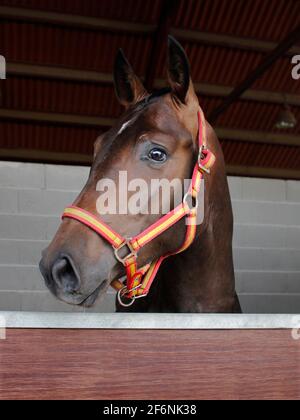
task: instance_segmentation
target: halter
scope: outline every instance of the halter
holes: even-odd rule
[[[140,234],[133,238],[125,238],[120,235],[100,219],[89,212],[83,209],[73,206],[66,208],[62,217],[63,219],[67,218],[75,220],[83,224],[91,229],[112,245],[116,259],[125,267],[127,280],[125,286],[122,279],[113,281],[111,285],[118,293],[118,297],[119,303],[123,306],[130,306],[134,303],[136,299],[147,296],[154,280],[161,265],[166,258],[181,253],[190,247],[196,237],[197,225],[198,197],[204,173],[210,174],[210,168],[215,164],[215,156],[206,148],[206,130],[205,119],[201,108],[198,113],[199,129],[198,139],[199,143],[199,153],[197,162],[194,168],[192,179],[188,192],[184,197],[182,203]],[[137,260],[140,249],[172,227],[186,216],[187,227],[185,239],[183,245],[176,251],[163,256],[141,268],[138,268]]]

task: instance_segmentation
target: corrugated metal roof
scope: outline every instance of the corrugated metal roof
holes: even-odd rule
[[[65,67],[111,73],[113,67],[115,55],[120,47],[125,50],[128,57],[135,65],[136,71],[140,74],[144,73],[148,64],[147,61],[151,44],[151,36],[142,35],[142,36],[104,32],[100,32],[67,28],[53,27],[41,24],[34,24],[15,22],[3,22],[0,27],[1,48],[7,60],[12,61]]]
[[[2,21],[0,28],[1,54],[5,55],[6,61],[111,73],[116,52],[121,46],[139,75],[145,75],[150,65],[155,66],[159,79],[165,76],[165,58],[162,53],[159,63],[149,63],[153,34],[134,34],[104,30],[98,31],[60,25],[20,21],[9,18]],[[279,42],[300,23],[300,1],[290,0],[180,0],[177,14],[174,19],[173,26],[184,29],[243,37],[265,41]],[[113,87],[108,84],[102,84],[41,79],[32,77],[10,76],[1,86],[1,106],[8,109],[107,117],[117,117],[122,109],[115,99]],[[237,85],[258,66],[265,55],[261,52],[211,45],[186,40],[182,42],[190,59],[194,82],[233,86]],[[143,23],[154,25],[158,23],[163,0],[84,0],[1,0],[1,5],[20,7],[78,15]],[[4,121],[0,128],[1,147],[52,150],[64,152],[90,153],[98,131],[93,128],[61,126]],[[223,146],[228,164],[273,167],[280,167],[300,169],[299,149],[295,147],[256,144],[225,140]],[[277,133],[275,122],[281,107],[277,104],[240,100],[230,107],[218,120],[218,125],[227,128]],[[300,81],[293,80],[291,76],[292,66],[290,57],[284,56],[278,60],[269,71],[254,84],[253,89],[300,94]],[[221,102],[221,98],[202,96],[200,100],[206,114],[210,114]],[[300,107],[292,107],[293,111],[298,120],[297,128],[286,132],[300,135]]]
[[[298,121],[297,126],[293,129],[284,130],[275,128],[275,124],[277,121],[279,114],[282,109],[282,106],[273,104],[261,103],[246,101],[238,101],[231,106],[224,114],[222,114],[218,120],[218,125],[228,127],[240,129],[279,133],[298,134],[300,133],[300,111],[299,107],[291,107],[291,109]]]
[[[300,14],[300,2],[293,0],[180,0],[179,8],[174,20],[174,26],[185,29],[228,34],[250,38],[267,40],[276,42],[280,40],[299,24]],[[157,23],[163,0],[117,0],[2,0],[0,4],[11,6],[30,8],[49,11],[102,18],[114,19],[153,24]]]
[[[242,165],[247,166],[275,168],[294,170],[298,170],[300,166],[300,148],[298,147],[281,146],[279,145],[257,144],[245,142],[241,142],[226,140],[222,140],[221,142],[227,164],[234,165]]]
[[[1,47],[8,61],[12,61],[44,65],[57,66],[111,73],[113,66],[115,55],[119,48],[123,48],[129,60],[139,75],[144,75],[149,65],[149,53],[152,43],[152,37],[148,35],[129,35],[107,32],[99,32],[47,26],[40,24],[35,24],[11,22],[3,22],[0,28]],[[182,42],[190,59],[194,82],[205,82],[233,86],[241,82],[252,71],[257,67],[263,58],[265,54],[255,52],[204,45],[194,42]],[[289,57],[283,57],[255,84],[254,88],[295,93],[300,93],[300,83],[295,83],[291,76],[293,66]],[[157,76],[162,78],[165,74],[165,56],[161,57],[160,62],[156,63]]]
[[[1,107],[8,109],[17,109],[21,110],[85,115],[96,116],[116,117],[121,114],[122,109],[117,100],[115,95],[113,86],[109,85],[93,83],[79,83],[75,82],[18,77],[9,77],[3,84],[1,99]]]
[[[102,130],[94,128],[62,126],[52,124],[32,123],[26,123],[7,121],[2,121],[0,125],[0,148],[15,149],[30,149],[66,153],[92,154],[94,142]]]
[[[181,0],[181,6],[175,22],[175,26],[191,30],[191,29],[206,32],[212,32],[270,41],[280,41],[300,23],[300,2],[292,0],[208,0],[191,0],[189,1]]]
[[[78,154],[92,155],[94,142],[97,137],[104,129],[63,126],[50,124],[13,122],[9,121],[2,121],[0,127],[0,148],[19,149],[28,149],[28,148],[45,151]],[[239,165],[289,169],[299,169],[300,165],[300,147],[278,146],[226,140],[221,141],[227,165]]]
[[[92,83],[82,83],[76,82],[38,79],[15,77],[10,77],[3,85],[1,99],[1,106],[7,109],[84,115],[114,118],[118,117],[122,113],[122,109],[117,100],[112,85]],[[223,114],[219,117],[218,126],[229,127],[239,129],[252,130],[270,132],[283,132],[274,127],[278,116],[282,108],[280,105],[241,100],[235,103]],[[221,103],[221,99],[202,96],[198,98],[207,116]],[[290,134],[300,134],[300,107],[291,107],[298,121],[296,128],[292,130],[285,130]]]

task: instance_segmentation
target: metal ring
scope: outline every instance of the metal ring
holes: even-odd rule
[[[126,294],[131,292],[137,289],[137,287],[129,291],[127,290],[127,286],[125,286],[121,289],[120,289],[117,295],[118,301],[121,306],[125,307],[129,307],[133,305],[136,299],[136,297],[134,296],[132,297],[130,302],[128,304],[124,303],[122,299]]]
[[[188,205],[190,210],[190,211],[197,210],[199,207],[199,201],[198,197],[193,197],[191,193],[187,192],[189,193],[186,193],[183,199],[183,203]],[[195,200],[195,206],[191,207],[189,206],[188,201],[188,199],[191,197],[192,200]]]

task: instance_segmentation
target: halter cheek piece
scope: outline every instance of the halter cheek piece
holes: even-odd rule
[[[102,237],[112,245],[116,259],[125,267],[127,279],[126,285],[120,280],[116,280],[111,283],[111,286],[118,291],[118,297],[119,303],[123,306],[131,306],[137,298],[141,298],[147,295],[159,269],[163,261],[170,256],[178,254],[186,250],[193,242],[196,236],[197,226],[198,197],[204,173],[210,173],[210,168],[215,164],[215,156],[206,147],[206,132],[205,119],[201,109],[198,113],[199,127],[199,132],[198,136],[199,144],[199,156],[194,169],[190,187],[181,204],[136,237],[128,239],[122,237],[97,217],[85,210],[74,206],[65,209],[62,217],[76,220],[90,228]],[[139,250],[166,231],[178,222],[186,216],[187,227],[185,240],[181,248],[175,252],[166,255],[141,268],[138,268],[137,261],[137,255]]]

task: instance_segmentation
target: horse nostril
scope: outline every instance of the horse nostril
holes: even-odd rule
[[[74,268],[73,263],[69,257],[64,257],[57,260],[54,264],[52,268],[52,276],[57,285],[62,288],[64,292],[69,293],[76,293],[80,288],[80,280],[78,275]]]

